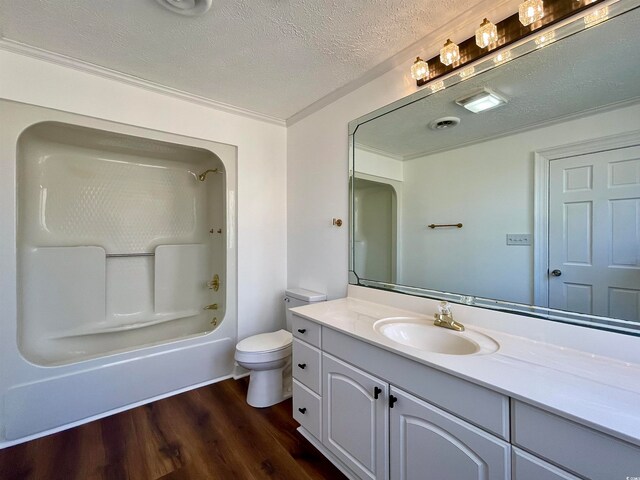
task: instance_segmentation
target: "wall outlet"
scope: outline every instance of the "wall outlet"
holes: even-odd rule
[[[506,234],[506,245],[531,246],[532,244],[532,234]]]

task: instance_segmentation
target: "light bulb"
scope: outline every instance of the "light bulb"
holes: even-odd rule
[[[411,77],[417,81],[427,79],[429,75],[428,63],[423,60],[419,57],[417,57],[414,63],[411,68]]]
[[[440,60],[444,65],[448,66],[456,62],[460,59],[460,54],[458,44],[453,43],[449,38],[440,51]]]
[[[497,27],[486,18],[485,18],[475,33],[476,43],[480,48],[486,48],[491,44],[496,42],[498,38]]]
[[[528,0],[519,5],[519,20],[525,27],[543,18],[544,14],[544,9],[543,0]]]

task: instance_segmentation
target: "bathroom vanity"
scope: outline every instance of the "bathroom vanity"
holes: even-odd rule
[[[293,415],[301,425],[300,432],[351,478],[400,479],[503,479],[526,480],[583,478],[608,480],[640,477],[640,366],[632,346],[633,337],[586,329],[577,337],[575,327],[459,305],[453,307],[455,318],[467,327],[463,333],[433,327],[433,312],[437,311],[437,301],[351,286],[348,298],[293,309]],[[591,345],[606,344],[610,335],[616,335],[620,352],[628,348],[626,359],[612,352],[585,353]],[[419,345],[419,327],[443,340]],[[447,343],[447,336],[476,345],[474,351],[460,350],[456,339]],[[405,328],[403,337],[383,332],[389,324]]]

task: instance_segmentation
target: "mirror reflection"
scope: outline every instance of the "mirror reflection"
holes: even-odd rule
[[[407,105],[359,124],[353,135],[353,269],[361,283],[390,288],[403,285],[462,295],[467,303],[488,299],[636,322],[640,321],[640,48],[640,11],[636,9],[564,39],[544,44],[528,54]],[[469,109],[475,105],[500,100],[503,104],[475,113]]]

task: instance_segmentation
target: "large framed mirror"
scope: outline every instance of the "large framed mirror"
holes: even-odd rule
[[[349,123],[351,204],[350,283],[502,310],[632,334],[640,335],[640,9],[636,0],[607,3],[607,17],[591,23],[582,14],[556,28],[544,42],[532,36],[502,57],[485,58],[469,76],[454,72],[445,81],[445,89],[424,87],[413,95]],[[506,103],[477,114],[460,105],[487,91]]]

